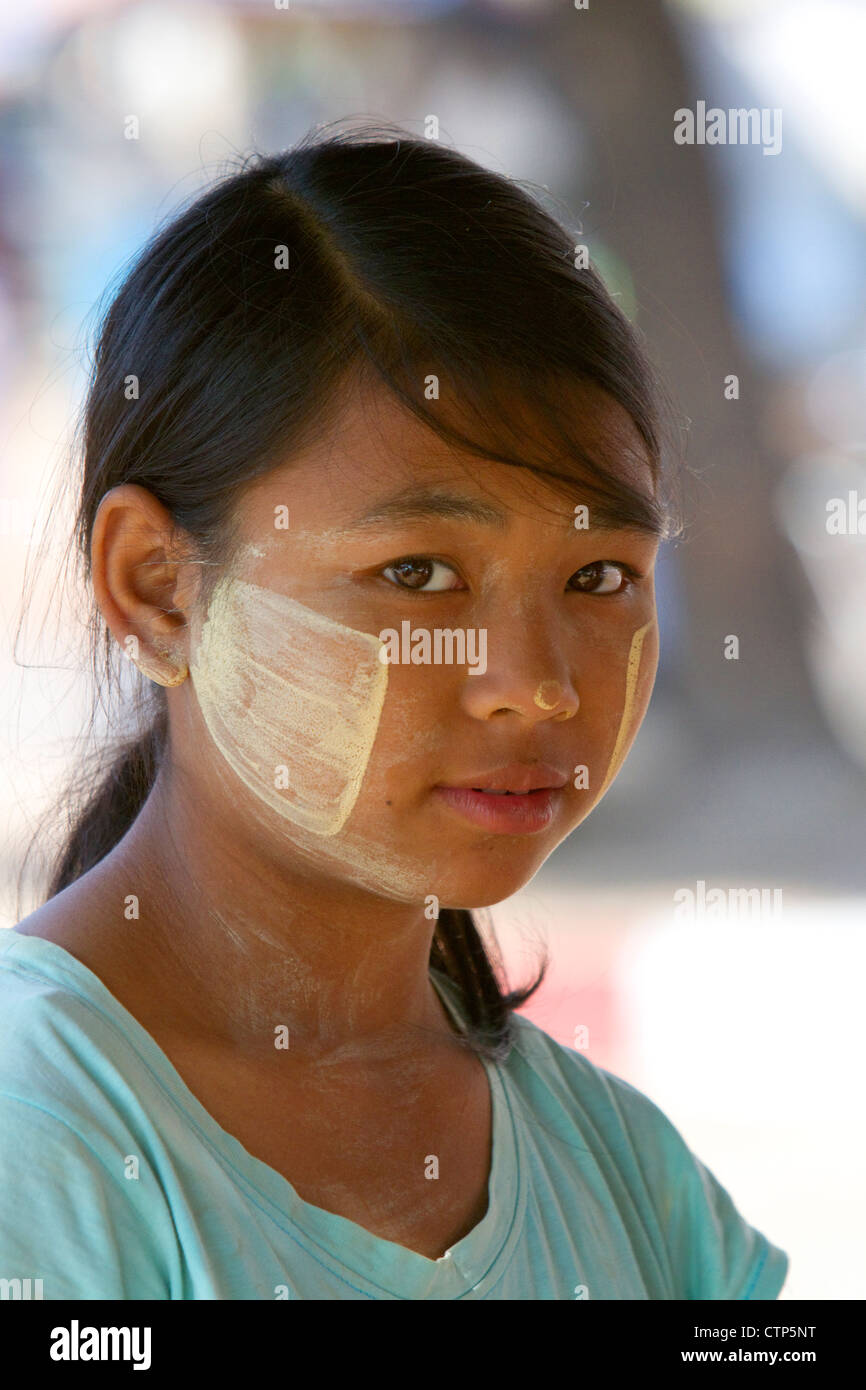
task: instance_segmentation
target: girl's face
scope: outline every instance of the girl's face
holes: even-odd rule
[[[208,608],[190,622],[190,681],[171,693],[172,715],[190,721],[172,748],[203,802],[239,845],[329,885],[363,888],[396,900],[469,908],[498,903],[518,890],[597,803],[619,768],[646,712],[659,658],[653,572],[658,540],[639,530],[601,529],[589,504],[588,528],[575,526],[575,508],[534,473],[457,452],[385,394],[350,399],[335,428],[290,463],[247,488],[239,507],[240,545]],[[639,437],[617,405],[598,395],[588,424],[608,441],[619,441],[631,484],[651,494],[649,466],[625,461]],[[442,790],[495,784],[498,769],[524,768],[530,787],[562,781],[560,788],[519,799]]]

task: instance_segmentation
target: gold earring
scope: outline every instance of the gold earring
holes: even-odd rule
[[[180,668],[174,668],[171,678],[160,678],[159,683],[167,687],[175,687],[184,683],[188,676],[189,672],[187,664],[184,662]]]
[[[187,678],[189,673],[188,664],[184,661],[169,664],[170,675],[166,673],[166,668],[154,666],[139,657],[135,663],[145,676],[162,686],[171,688],[181,685]]]

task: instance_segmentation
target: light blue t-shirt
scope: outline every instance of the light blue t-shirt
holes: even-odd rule
[[[89,969],[56,943],[0,929],[0,1280],[40,1280],[43,1299],[241,1300],[258,1299],[756,1300],[777,1298],[787,1274],[788,1256],[742,1218],[729,1196],[657,1106],[636,1088],[554,1040],[523,1016],[515,1016],[517,1039],[505,1064],[485,1063],[493,1101],[492,1167],[487,1215],[441,1259],[429,1259],[303,1200],[280,1173],[251,1154],[204,1109],[154,1040]],[[433,970],[430,976],[455,1020],[460,1022],[460,994],[448,978]]]

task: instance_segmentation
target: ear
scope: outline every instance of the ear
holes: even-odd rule
[[[151,679],[167,688],[182,684],[189,674],[188,622],[200,580],[200,568],[191,560],[192,548],[189,538],[175,523],[169,512],[150,492],[136,484],[124,484],[110,490],[99,503],[91,540],[91,572],[95,598],[106,622],[124,652]]]

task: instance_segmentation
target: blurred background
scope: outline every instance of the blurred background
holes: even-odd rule
[[[657,578],[663,651],[652,706],[627,762],[604,802],[521,892],[489,913],[512,983],[529,978],[544,946],[552,958],[547,980],[524,1012],[542,1028],[649,1094],[752,1221],[792,1258],[783,1298],[858,1299],[866,1296],[860,998],[866,950],[866,218],[866,5],[856,0],[614,0],[342,0],[161,0],[33,0],[0,16],[0,664],[0,924],[10,926],[41,901],[35,877],[17,900],[23,850],[75,758],[91,695],[86,677],[48,630],[18,632],[25,567],[43,534],[53,548],[37,579],[35,613],[51,601],[72,518],[49,508],[52,482],[65,463],[89,368],[85,340],[98,297],[162,219],[241,151],[289,146],[315,124],[358,115],[394,121],[421,135],[435,115],[440,139],[501,173],[545,187],[579,223],[592,260],[641,330],[689,425],[686,533],[661,549]],[[780,111],[781,150],[746,143],[675,143],[675,111],[708,108]],[[742,890],[763,891],[761,911],[735,912]],[[687,889],[697,896],[690,918],[677,909]],[[74,615],[64,614],[58,631],[74,638]],[[139,138],[126,138],[128,116],[138,117]]]

